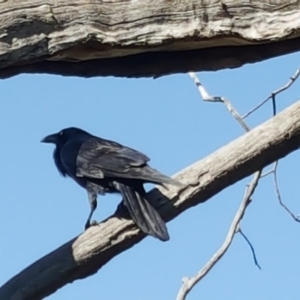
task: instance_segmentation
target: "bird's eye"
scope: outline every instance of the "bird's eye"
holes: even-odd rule
[[[61,137],[63,135],[63,131],[60,131],[59,134]]]

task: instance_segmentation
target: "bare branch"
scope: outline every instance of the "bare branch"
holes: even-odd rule
[[[245,240],[249,246],[251,250],[253,257],[255,265],[261,270],[261,266],[260,266],[256,257],[255,250],[249,239],[247,237],[243,232],[241,228],[239,228],[238,231],[242,236]]]
[[[194,82],[198,90],[203,101],[214,102],[221,102],[221,97],[217,96],[211,96],[204,87],[199,80],[195,72],[189,72],[188,74]]]
[[[243,120],[241,116],[239,114],[227,99],[222,97],[221,99],[222,101],[225,105],[227,109],[233,116],[243,128],[246,132],[250,131],[251,130],[248,126]]]
[[[228,234],[231,238],[230,242],[224,243],[209,262],[195,276],[189,279],[188,278],[184,278],[182,286],[177,296],[177,300],[184,300],[190,291],[210,270],[225,253],[230,245],[234,237],[234,232],[231,234],[229,230]],[[217,96],[211,96],[206,90],[194,72],[189,72],[189,75],[192,79],[196,85],[201,96],[203,101],[216,102],[220,102],[224,103],[227,109],[231,114],[246,131],[250,131],[250,129],[236,110],[230,102],[230,101],[223,97]],[[298,77],[300,73],[300,69],[299,68],[291,79],[286,85],[275,91],[262,103],[252,110],[247,114],[245,116],[249,115],[269,100],[272,99],[273,114],[275,117],[276,113],[276,95],[284,91],[290,87],[295,81]],[[276,169],[277,170],[278,161],[276,161],[272,170],[266,173],[262,174],[262,169],[258,171],[259,175],[256,184],[258,183],[258,179],[273,173],[274,175],[275,188],[279,202],[290,215],[298,222],[300,221],[282,202],[278,186]],[[246,236],[241,230],[240,226],[236,227],[248,244],[252,252],[255,264],[260,270],[261,268],[257,261],[254,249],[252,245]],[[234,219],[232,224],[236,224]],[[216,260],[213,258],[217,258]],[[250,204],[250,197],[249,202]]]
[[[189,72],[189,75],[195,83],[203,101],[216,102],[221,102],[225,105],[227,109],[231,114],[246,131],[250,131],[250,129],[236,110],[230,102],[230,101],[223,97],[217,96],[211,96],[206,90],[194,72]],[[193,277],[189,279],[184,278],[182,286],[177,296],[177,300],[184,300],[187,294],[209,271],[214,265],[218,261],[210,260],[206,266],[207,268],[205,273],[201,272],[201,270]],[[273,115],[276,115],[276,95],[280,93],[290,87],[300,74],[299,69],[298,69],[293,77],[292,77],[290,82],[283,87],[272,93],[268,100],[272,98]],[[278,187],[276,174],[277,160],[272,170],[266,173],[262,174],[262,168],[259,172],[260,178],[268,175],[272,173],[274,174],[275,185],[279,201],[282,204]],[[239,225],[237,228],[248,244],[252,252],[255,264],[261,269],[257,261],[254,249],[252,245],[246,236],[241,229]],[[228,247],[223,247],[224,245],[216,252],[217,257],[221,258],[225,253],[230,245],[231,241],[227,246]],[[300,222],[287,208],[284,204],[283,206],[296,220]],[[232,240],[234,236],[232,233]],[[233,219],[233,224],[235,221]]]
[[[273,172],[273,177],[275,189],[278,201],[279,201],[279,203],[287,212],[295,221],[300,223],[300,219],[283,203],[280,192],[277,177],[277,172],[278,160],[275,164]]]
[[[247,189],[245,196],[242,201],[231,224],[226,237],[222,245],[207,263],[196,275],[190,278],[183,278],[183,284],[180,289],[178,294],[176,300],[185,300],[187,295],[191,290],[213,267],[222,257],[227,251],[233,240],[234,236],[243,217],[247,207],[250,202],[251,197],[254,192],[260,178],[261,171],[257,171],[251,183]]]
[[[269,175],[274,173],[274,168],[275,168],[277,163],[279,162],[277,160],[273,165],[272,169],[265,172],[261,175],[261,179],[262,178],[269,176]]]
[[[279,187],[277,176],[278,161],[276,161],[273,165],[272,169],[262,174],[261,177],[265,177],[271,174],[273,174],[273,178],[274,186],[277,198],[279,203],[286,211],[295,221],[300,223],[300,221],[299,216],[296,215],[283,203]]]
[[[290,79],[287,84],[271,93],[269,97],[268,97],[252,109],[248,112],[241,118],[245,119],[246,118],[270,100],[272,99],[273,103],[273,115],[277,114],[276,113],[275,96],[286,90],[290,87],[291,87],[294,82],[296,81],[300,74],[300,68],[298,68],[295,73]]]
[[[264,104],[272,98],[273,116],[275,116],[277,111],[276,106],[276,96],[280,93],[288,89],[296,81],[300,74],[300,68],[298,68],[293,76],[292,76],[287,84],[275,91],[271,93],[271,95],[257,106],[248,112],[243,118],[247,117],[259,108]],[[273,173],[273,177],[275,190],[277,197],[279,203],[295,221],[300,223],[300,221],[299,216],[296,216],[282,201],[277,178],[277,172],[278,162],[277,160],[274,164],[272,169],[266,172],[261,175],[262,178],[267,176]]]
[[[149,198],[161,214],[165,221],[169,221],[188,209],[198,204],[205,202],[225,188],[250,175],[299,148],[300,144],[300,100],[274,117],[198,162],[188,167],[175,175],[176,179],[183,183],[184,187],[180,189],[171,186],[168,190],[161,188],[152,190],[149,194]],[[66,284],[92,275],[113,258],[142,240],[144,236],[131,220],[127,220],[114,215],[101,223],[89,229],[83,233],[34,263],[10,280],[0,288],[0,299],[21,300],[37,300],[49,295]]]
[[[192,79],[196,85],[201,96],[204,101],[217,102],[223,102],[226,106],[227,109],[232,115],[246,131],[249,131],[250,129],[243,120],[254,112],[270,100],[272,100],[273,116],[275,116],[277,112],[276,105],[276,96],[291,87],[298,78],[300,74],[300,68],[298,68],[294,74],[286,84],[280,88],[271,93],[269,97],[263,101],[258,105],[247,113],[242,117],[239,114],[228,100],[223,97],[217,96],[211,96],[206,90],[199,80],[197,76],[194,72],[189,72],[189,75]],[[261,178],[265,177],[273,173],[274,179],[274,184],[278,200],[280,204],[291,216],[295,221],[300,222],[299,217],[292,213],[286,205],[282,202],[277,179],[277,171],[278,161],[276,161],[272,169],[262,174]]]
[[[259,170],[256,174],[251,184],[247,187],[246,192],[242,201],[240,205],[243,211],[239,218],[234,218],[232,222],[226,238],[224,243],[217,251],[206,265],[193,277],[189,279],[185,277],[183,280],[183,284],[179,291],[177,296],[177,300],[184,300],[193,287],[210,271],[217,262],[225,253],[228,249],[233,239],[236,232],[239,231],[245,239],[252,251],[256,265],[258,265],[256,259],[254,250],[251,244],[247,238],[242,232],[240,228],[240,222],[245,212],[248,205],[251,201],[250,197],[253,193],[257,185],[263,170]],[[196,85],[201,96],[204,101],[216,102],[220,102],[224,104],[230,113],[244,129],[246,132],[250,131],[250,127],[244,122],[240,115],[228,99],[218,96],[211,96],[206,90],[194,72],[189,72],[189,75],[192,79]],[[251,190],[252,185],[254,184],[253,190]],[[251,192],[249,195],[249,188]]]
[[[274,93],[272,96],[272,104],[273,112],[273,116],[275,116],[277,112],[276,103],[276,97]]]
[[[194,81],[203,101],[223,103],[226,107],[229,112],[237,121],[247,133],[250,129],[247,125],[243,120],[239,113],[237,111],[233,106],[229,100],[223,97],[219,96],[211,96],[207,91],[203,85],[201,83],[197,76],[194,72],[188,72],[189,75],[192,79]]]

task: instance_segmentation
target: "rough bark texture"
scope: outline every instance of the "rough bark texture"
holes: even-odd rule
[[[276,56],[300,50],[300,18],[299,1],[222,0],[142,0],[59,0],[24,0],[20,1],[0,0],[0,78],[5,78],[22,73],[48,73],[88,77],[102,75],[136,77],[159,76],[173,73],[238,67],[246,63],[256,62]]]
[[[183,183],[184,187],[180,189],[172,187],[168,190],[162,188],[151,191],[149,196],[167,222],[185,210],[206,201],[222,190],[276,160],[280,159],[300,147],[300,101],[285,110],[277,116],[256,128],[205,158],[178,173],[175,177]],[[39,260],[17,275],[0,288],[0,299],[21,300],[31,300],[40,299],[55,292],[59,288],[77,279],[84,278],[95,273],[112,258],[142,240],[145,236],[135,226],[132,221],[114,215],[97,226],[91,228],[85,232]]]

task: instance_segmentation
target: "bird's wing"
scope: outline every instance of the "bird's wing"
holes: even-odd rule
[[[80,177],[84,176],[94,178],[115,177],[132,178],[137,176],[139,172],[147,163],[150,159],[142,153],[114,142],[98,138],[92,138],[87,140],[82,144],[77,157],[77,170],[76,175]]]

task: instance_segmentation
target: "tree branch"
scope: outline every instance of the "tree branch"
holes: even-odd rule
[[[252,251],[255,262],[258,266],[254,250],[250,242],[244,233],[242,232],[240,223],[245,213],[247,208],[251,201],[251,197],[255,190],[261,177],[262,169],[257,171],[250,185],[247,186],[246,192],[240,204],[240,206],[234,218],[233,219],[226,237],[224,242],[202,269],[200,269],[192,278],[184,277],[182,286],[181,286],[177,295],[176,300],[185,300],[188,294],[199,282],[203,277],[207,275],[214,266],[223,256],[229,248],[232,242],[237,231],[243,236],[250,247]],[[194,72],[189,72],[189,75],[192,79],[197,87],[203,101],[223,103],[232,116],[240,125],[247,133],[251,130],[249,126],[244,121],[241,116],[229,100],[223,97],[219,96],[211,96],[202,84],[197,76]]]
[[[270,1],[228,0],[224,1],[216,0],[205,1],[199,0],[179,1],[153,0],[135,1],[124,0],[100,1],[74,0],[24,0],[20,1],[0,1],[0,78],[6,78],[22,73],[46,73],[85,77],[100,76],[155,77],[174,73],[205,70],[214,70],[238,67],[248,63],[256,62],[300,50],[300,13],[297,1]]]
[[[276,195],[279,203],[283,208],[296,222],[300,223],[300,221],[299,216],[296,216],[287,206],[282,200],[280,191],[278,183],[277,174],[278,161],[276,161],[276,163],[274,165],[273,170],[269,173],[273,173],[273,178]]]
[[[184,211],[200,203],[205,202],[220,191],[260,169],[298,149],[300,145],[300,101],[294,104],[276,116],[198,162],[179,172],[175,177],[185,185],[181,188],[172,187],[168,190],[161,188],[152,190],[149,196],[166,221],[171,220]],[[0,299],[21,300],[31,300],[40,299],[55,292],[59,288],[75,280],[84,278],[95,273],[115,256],[139,242],[145,237],[131,220],[122,219],[114,215],[97,226],[92,227],[85,232],[39,260],[14,277],[0,288]]]
[[[273,112],[274,116],[276,114],[275,103],[275,97],[279,94],[291,87],[295,82],[298,78],[300,74],[300,68],[298,68],[295,73],[285,85],[274,91],[265,99],[249,111],[242,117],[244,119],[251,115],[251,114],[257,110],[265,104],[270,100],[273,100],[274,104],[273,105]]]
[[[199,272],[194,276],[190,278],[183,278],[183,284],[180,289],[176,298],[176,300],[185,300],[187,295],[191,290],[202,278],[208,274],[208,273],[213,267],[223,256],[226,253],[230,246],[238,229],[240,223],[248,206],[251,201],[251,197],[253,194],[260,179],[261,171],[258,171],[254,176],[253,180],[247,188],[244,198],[242,200],[234,218],[233,219],[227,234],[226,238],[221,246]]]

